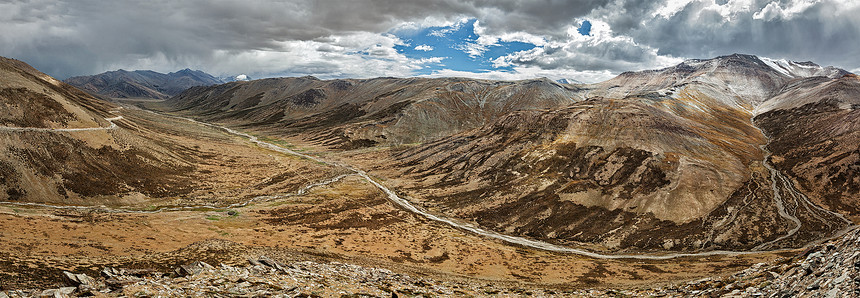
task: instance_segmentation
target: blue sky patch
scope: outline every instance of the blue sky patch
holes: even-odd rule
[[[409,45],[395,45],[395,50],[411,59],[420,59],[438,57],[444,57],[441,63],[427,64],[425,68],[416,72],[416,75],[430,74],[438,70],[448,69],[457,71],[478,72],[487,72],[493,70],[512,71],[512,66],[493,68],[491,60],[516,52],[533,49],[536,45],[524,42],[506,42],[500,41],[495,44],[487,46],[478,45],[477,41],[480,36],[475,33],[475,27],[476,19],[470,19],[451,26],[441,27],[429,27],[410,30],[396,30],[392,33]]]
[[[577,30],[579,34],[586,36],[590,35],[591,28],[591,24],[590,21],[586,20],[584,20],[581,25]]]

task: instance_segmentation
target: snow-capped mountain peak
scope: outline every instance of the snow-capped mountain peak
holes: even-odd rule
[[[803,77],[824,76],[832,78],[840,77],[845,74],[843,70],[831,66],[823,67],[811,62],[797,62],[784,59],[773,59],[765,57],[758,57],[761,61],[774,70],[786,76],[798,78]]]
[[[562,78],[555,81],[558,83],[563,84],[583,84],[582,82],[574,79],[566,78]]]

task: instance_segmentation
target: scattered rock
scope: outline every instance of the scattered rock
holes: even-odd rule
[[[59,293],[63,295],[70,295],[76,291],[78,289],[75,287],[62,287],[57,290],[58,292]]]
[[[253,258],[249,258],[251,257],[247,258],[248,261],[251,266],[265,266],[262,263]]]
[[[0,292],[0,298],[10,298],[41,296],[65,297],[71,295],[119,296],[187,296],[191,293],[204,293],[208,296],[267,296],[318,297],[479,296],[517,296],[530,295],[538,297],[557,296],[591,297],[610,296],[655,297],[792,297],[803,296],[824,297],[860,297],[860,268],[857,267],[860,247],[860,229],[838,240],[831,241],[808,252],[786,259],[778,259],[771,263],[761,263],[729,276],[705,278],[651,289],[606,290],[602,289],[551,290],[538,287],[525,289],[520,286],[515,288],[472,281],[444,281],[412,277],[387,270],[334,262],[324,264],[308,261],[285,264],[266,256],[248,259],[248,265],[242,266],[221,265],[214,267],[204,262],[195,262],[176,268],[177,276],[171,277],[151,270],[107,268],[100,271],[101,278],[96,280],[84,274],[63,273],[69,283],[78,287],[43,290]]]
[[[281,263],[266,256],[261,256],[258,260],[258,262],[266,266],[268,266],[281,271],[286,271],[285,266]]]
[[[192,276],[198,274],[203,271],[207,269],[211,269],[214,267],[202,261],[198,261],[193,263],[185,265],[180,266],[176,268],[175,273],[180,276]]]
[[[95,286],[96,284],[95,280],[85,274],[76,274],[66,271],[62,272],[66,278],[66,281],[71,285],[76,287],[80,285]]]

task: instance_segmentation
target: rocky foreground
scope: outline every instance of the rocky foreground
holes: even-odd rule
[[[307,261],[285,264],[265,256],[249,259],[249,264],[242,266],[212,265],[202,262],[196,262],[176,268],[173,272],[133,269],[104,268],[97,278],[65,271],[67,287],[52,289],[1,291],[0,298],[46,296],[60,297],[77,296],[120,297],[194,296],[199,297],[251,296],[308,297],[423,297],[446,296],[617,296],[652,297],[666,296],[679,297],[689,296],[704,297],[860,297],[860,230],[854,230],[842,238],[812,247],[794,257],[781,259],[771,263],[761,263],[729,276],[716,277],[656,288],[606,289],[562,289],[542,288],[538,285],[507,285],[476,281],[444,281],[395,273],[386,269],[370,268],[336,262],[322,263]]]

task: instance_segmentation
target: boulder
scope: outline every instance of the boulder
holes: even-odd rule
[[[258,260],[258,262],[266,266],[276,269],[280,271],[286,271],[286,266],[283,264],[266,256],[260,256]]]
[[[179,276],[192,276],[200,273],[205,270],[215,268],[210,265],[206,263],[201,261],[196,262],[178,267],[175,271]]]
[[[76,287],[80,285],[85,285],[95,287],[96,281],[91,277],[85,274],[77,274],[66,271],[63,272],[67,282],[71,285]]]

